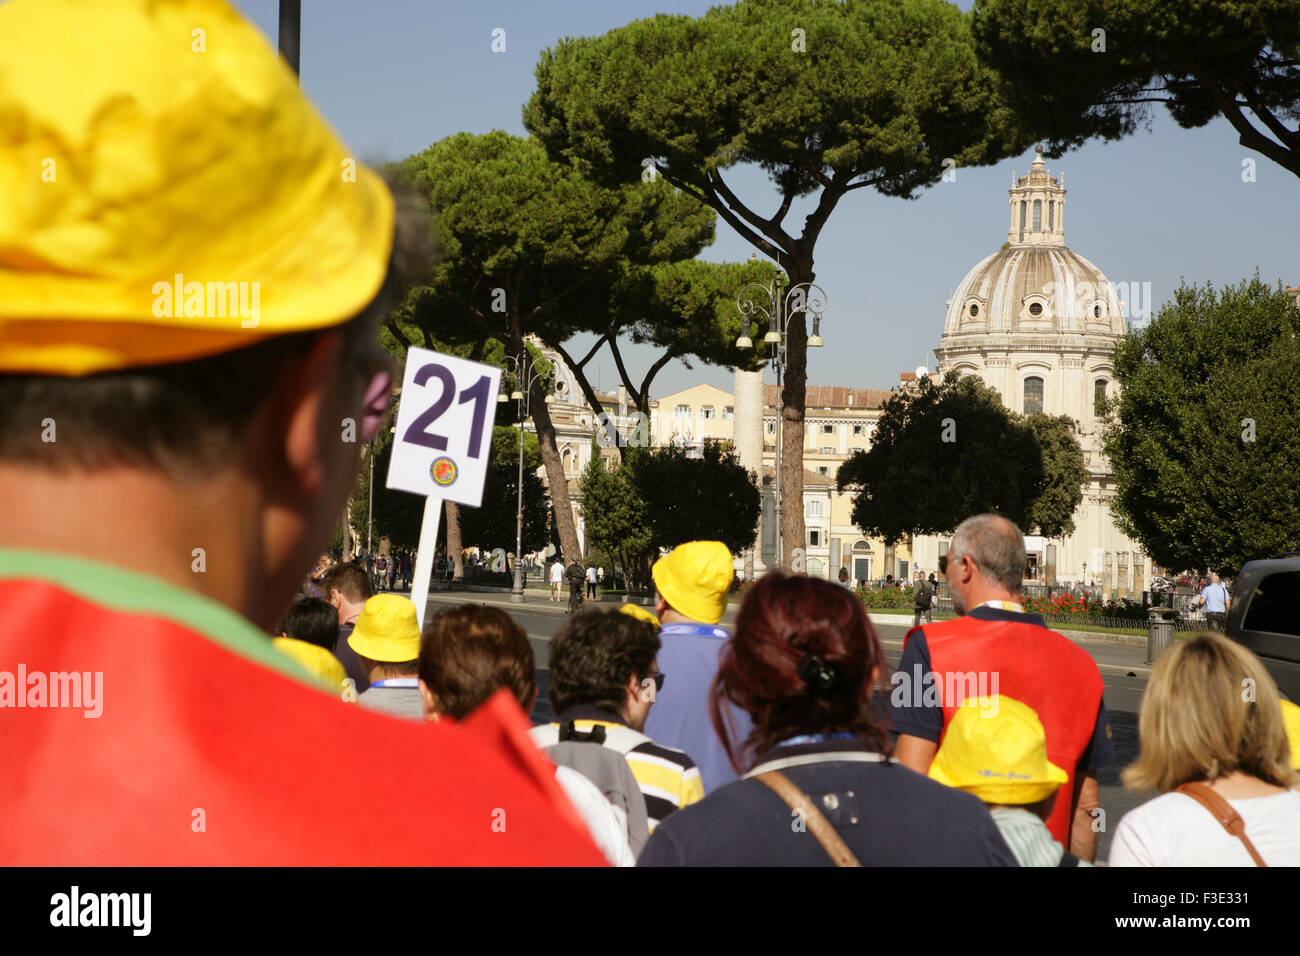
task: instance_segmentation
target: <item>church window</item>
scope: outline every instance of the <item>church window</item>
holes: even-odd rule
[[[1024,414],[1035,414],[1043,412],[1044,383],[1042,378],[1030,377],[1024,380]]]
[[[1102,308],[1099,304],[1094,306],[1094,318],[1101,318],[1102,314]]]
[[[1023,241],[1026,226],[1027,210],[1027,203],[1023,199],[1020,203],[1020,213],[1019,236],[1020,240]]]
[[[1099,416],[1103,413],[1105,404],[1107,397],[1107,381],[1104,379],[1097,379],[1094,384],[1094,414]]]
[[[1042,303],[1034,302],[1029,305],[1028,310],[1030,315],[1036,317],[1040,316],[1043,311]]]
[[[1055,228],[1054,224],[1055,202],[1049,201],[1048,206],[1048,231],[1053,232]]]
[[[971,317],[977,317],[979,313],[979,306],[975,303],[971,303],[969,309],[969,313]]]
[[[1033,207],[1033,231],[1037,232],[1041,231],[1042,210],[1042,200],[1034,200]]]

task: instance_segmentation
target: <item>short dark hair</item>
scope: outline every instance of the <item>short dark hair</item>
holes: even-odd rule
[[[550,696],[553,708],[558,713],[578,705],[589,705],[615,712],[622,710],[626,700],[625,689],[629,676],[646,677],[662,643],[653,624],[614,610],[581,612],[568,619],[553,638],[550,650]]]
[[[502,687],[509,689],[523,709],[529,708],[536,685],[534,652],[523,628],[501,609],[484,605],[465,604],[438,611],[423,633],[419,658],[419,676],[435,696],[439,712],[461,720]]]
[[[280,632],[289,636],[330,650],[334,649],[339,631],[338,612],[328,601],[312,596],[298,597],[286,612],[279,627]]]
[[[350,562],[332,567],[321,579],[321,590],[327,598],[332,590],[337,590],[351,603],[363,603],[372,596],[370,577],[360,562]]]

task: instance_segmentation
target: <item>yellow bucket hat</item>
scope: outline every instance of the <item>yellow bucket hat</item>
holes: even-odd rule
[[[726,608],[729,588],[734,578],[733,558],[726,546],[716,541],[694,541],[680,545],[652,566],[652,577],[659,593],[672,608],[689,619],[703,623],[714,624],[720,620]]]
[[[1025,703],[1006,696],[995,695],[966,701],[966,705],[958,708],[946,729],[944,738],[929,771],[929,776],[940,783],[974,794],[987,804],[1004,805],[1025,805],[1044,800],[1069,779],[1067,772],[1049,761],[1046,752],[1045,732],[1037,713]]]
[[[1290,749],[1292,769],[1300,770],[1300,707],[1288,700],[1280,700],[1282,710],[1284,726]]]
[[[657,629],[662,626],[658,617],[644,607],[630,603],[624,603],[618,609],[619,612],[638,620],[651,624]]]
[[[330,691],[336,693],[341,691],[346,675],[345,667],[328,649],[295,638],[279,637],[272,640],[273,647],[293,659]]]
[[[338,325],[360,312],[378,293],[387,272],[394,222],[393,198],[377,175],[360,165],[301,93],[290,69],[255,28],[221,0],[11,0],[0,4],[0,372],[77,375],[199,358],[249,345],[266,337]]]
[[[347,643],[360,655],[374,661],[385,662],[403,662],[417,659],[419,655],[421,636],[416,607],[410,599],[394,594],[380,594],[368,598]]]

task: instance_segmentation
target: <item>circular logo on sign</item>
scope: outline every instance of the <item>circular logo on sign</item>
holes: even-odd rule
[[[449,486],[455,481],[458,475],[458,467],[452,459],[444,456],[434,460],[430,468],[431,477],[439,486]]]

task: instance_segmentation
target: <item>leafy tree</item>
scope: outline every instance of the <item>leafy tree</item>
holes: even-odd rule
[[[733,6],[712,8],[701,18],[664,15],[631,23],[597,38],[566,39],[544,52],[537,69],[538,89],[525,109],[525,124],[555,158],[571,158],[605,182],[628,183],[649,170],[714,212],[799,284],[815,279],[815,244],[838,202],[855,189],[873,188],[886,195],[909,198],[956,166],[988,164],[1021,150],[1024,144],[997,98],[993,74],[977,61],[966,15],[944,0],[743,0]],[[783,448],[780,479],[784,500],[802,500],[807,331],[803,313],[790,321],[783,401]],[[755,196],[741,198],[723,174],[741,163],[764,168],[782,197],[774,213],[759,212]],[[785,509],[781,529],[788,550],[804,540],[802,509]],[[786,226],[794,200],[810,196],[812,208],[799,231]]]
[[[518,428],[496,426],[493,431],[491,458],[488,464],[482,504],[479,508],[460,506],[461,533],[466,544],[490,551],[500,547],[510,554],[516,550],[519,434]],[[524,432],[523,496],[523,552],[528,553],[544,548],[548,538],[548,511],[545,491],[537,471],[541,464],[539,441],[533,433]]]
[[[1172,3],[1161,0],[976,0],[972,26],[983,59],[997,66],[1025,127],[1048,137],[1052,156],[1092,138],[1119,139],[1150,120],[1152,104],[1164,103],[1179,126],[1196,129],[1220,115],[1232,125],[1242,146],[1258,152],[1300,177],[1300,11],[1295,0],[1200,0]]]
[[[841,493],[857,485],[851,520],[868,535],[881,537],[889,546],[909,535],[946,533],[971,514],[998,512],[1028,531],[1034,526],[1035,510],[1048,478],[1035,428],[1003,406],[1000,395],[975,376],[961,377],[951,370],[939,384],[927,378],[895,395],[883,407],[870,450],[853,454],[839,469],[836,482]],[[1061,520],[1049,501],[1040,508],[1049,521]],[[1041,427],[1053,433],[1060,427],[1049,422]],[[1073,490],[1076,503],[1081,492]]]
[[[1120,396],[1110,404],[1104,442],[1117,481],[1113,510],[1120,528],[1137,540],[1158,564],[1174,569],[1213,568],[1232,574],[1247,560],[1300,548],[1300,394],[1295,386],[1300,379],[1300,311],[1293,307],[1280,285],[1271,289],[1256,277],[1222,289],[1183,285],[1147,326],[1133,330],[1119,342],[1113,357]]]
[[[593,456],[583,473],[581,480],[582,497],[581,504],[587,539],[590,546],[610,554],[622,569],[629,588],[645,585],[648,580],[649,565],[653,552],[648,506],[636,486],[629,468],[622,466],[607,469],[601,456]]]
[[[368,516],[373,515],[373,535],[370,547],[377,550],[382,537],[387,536],[396,548],[418,548],[425,499],[421,496],[387,488],[386,481],[393,444],[393,435],[382,428],[371,445],[363,451],[363,462],[357,489],[354,493],[350,517],[354,527],[358,528],[363,549],[365,545]],[[374,494],[373,513],[368,513],[370,489],[370,465],[369,456],[374,454]]]
[[[1034,434],[1041,452],[1044,470],[1044,484],[1042,490],[1031,506],[1022,527],[1028,532],[1035,531],[1048,538],[1061,538],[1072,534],[1075,529],[1074,515],[1082,499],[1082,489],[1089,477],[1082,450],[1075,436],[1077,424],[1069,415],[1051,416],[1043,414],[1033,414],[1026,417],[1026,422]]]
[[[721,540],[734,554],[753,546],[761,510],[761,497],[753,475],[740,465],[733,450],[720,442],[705,442],[700,459],[687,457],[685,449],[671,446],[651,450],[631,456],[626,467],[631,469],[635,486],[647,506],[652,546],[657,549],[670,549],[689,540]]]
[[[401,171],[427,197],[433,210],[440,257],[427,284],[414,290],[386,328],[401,347],[435,340],[473,345],[497,338],[507,354],[521,354],[528,335],[558,347],[579,331],[604,332],[608,325],[611,289],[627,267],[694,257],[713,237],[713,215],[682,195],[637,182],[604,188],[583,177],[571,165],[551,162],[538,143],[497,131],[482,136],[456,134],[403,161]],[[533,384],[529,408],[538,434],[563,552],[580,553],[571,504],[549,411],[544,403],[544,382]],[[586,359],[575,363],[579,375]]]

